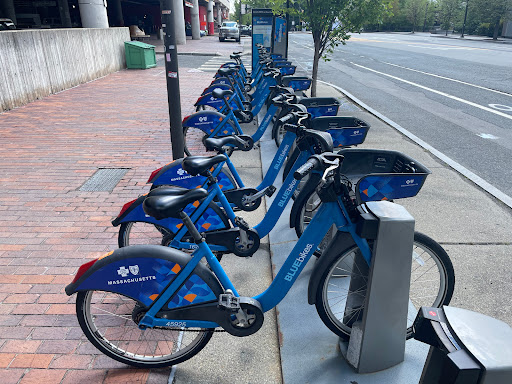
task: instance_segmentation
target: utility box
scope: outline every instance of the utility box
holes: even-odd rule
[[[128,42],[125,42],[125,52],[126,58],[127,68],[132,69],[146,69],[156,67],[156,61],[155,46],[148,44],[136,41],[132,41]]]

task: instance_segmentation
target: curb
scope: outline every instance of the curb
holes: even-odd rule
[[[462,37],[456,37],[446,36],[431,34],[431,38],[432,37],[457,40],[464,41],[475,41],[488,43],[505,44],[512,44],[512,39],[509,40],[511,41],[505,40],[496,40],[496,41],[491,38],[486,38],[478,39],[480,38]]]
[[[460,174],[465,177],[510,208],[512,208],[512,198],[499,190],[460,164],[436,149],[410,132],[395,122],[369,106],[344,89],[330,83],[324,81],[318,80],[318,82],[328,85],[339,91],[349,99],[405,136],[446,164]]]

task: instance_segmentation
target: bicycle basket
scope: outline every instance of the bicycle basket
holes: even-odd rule
[[[372,201],[389,200],[416,196],[422,187],[428,175],[432,172],[420,163],[408,156],[402,153],[397,151],[366,149],[342,149],[337,153],[344,154],[344,160],[340,172],[356,184],[355,191],[358,204],[365,202]]]
[[[283,85],[289,87],[293,88],[294,91],[304,91],[309,89],[311,85],[312,79],[308,77],[302,76],[283,76],[282,81]]]
[[[314,98],[306,98],[301,100],[300,103],[306,106],[308,111],[312,116],[312,118],[323,116],[336,116],[338,112],[340,105],[341,104],[339,100],[333,97],[316,97]]]
[[[335,117],[327,116],[329,117],[322,116],[324,117],[317,117],[311,121],[311,128],[316,130],[327,131],[332,136],[334,148],[344,147],[358,145],[364,142],[370,126],[369,124],[362,120],[354,117],[334,116]]]

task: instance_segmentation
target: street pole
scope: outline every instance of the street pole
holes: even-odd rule
[[[173,159],[184,158],[184,140],[182,126],[180,93],[178,71],[178,61],[176,43],[173,0],[160,0],[162,16],[162,22],[164,26],[165,70],[167,82],[168,101],[170,124],[170,133]]]
[[[289,23],[290,23],[289,16],[290,2],[291,1],[287,0],[287,4],[286,21],[286,42],[285,55],[286,59],[288,55],[288,48],[289,30],[290,32]]]
[[[239,12],[239,28],[241,27],[242,23],[242,0],[239,0],[240,5]]]
[[[464,19],[462,31],[461,38],[464,38],[465,25],[466,23],[468,8],[469,0],[466,0],[466,6]]]

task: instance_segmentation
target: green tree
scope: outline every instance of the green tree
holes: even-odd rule
[[[416,30],[416,27],[419,25],[420,21],[423,21],[422,16],[425,16],[427,0],[406,0],[405,7],[406,14],[408,19],[412,24],[412,30],[413,34]]]
[[[488,22],[494,25],[494,29],[493,38],[495,41],[498,37],[500,32],[500,24],[503,19],[512,11],[512,0],[475,0],[475,7],[480,16],[482,22]]]
[[[319,60],[322,58],[328,62],[328,55],[340,44],[346,44],[346,40],[350,39],[350,33],[359,32],[362,26],[366,23],[375,21],[381,17],[387,10],[388,0],[303,0],[302,8],[304,11],[301,18],[307,23],[312,33],[314,48],[312,75],[311,95],[316,96]]]
[[[452,25],[454,21],[459,19],[461,7],[462,5],[460,0],[440,0],[440,15],[441,27],[446,30],[446,35],[448,34],[448,30],[452,29]]]
[[[301,20],[305,22],[312,33],[314,47],[312,77],[311,95],[316,96],[319,62],[321,58],[328,61],[328,57],[339,44],[345,44],[350,37],[350,33],[359,32],[364,24],[378,21],[387,11],[390,0],[289,0],[289,8],[287,8],[287,0],[243,0],[255,8],[271,8],[275,14],[287,13],[291,15],[299,14]]]

